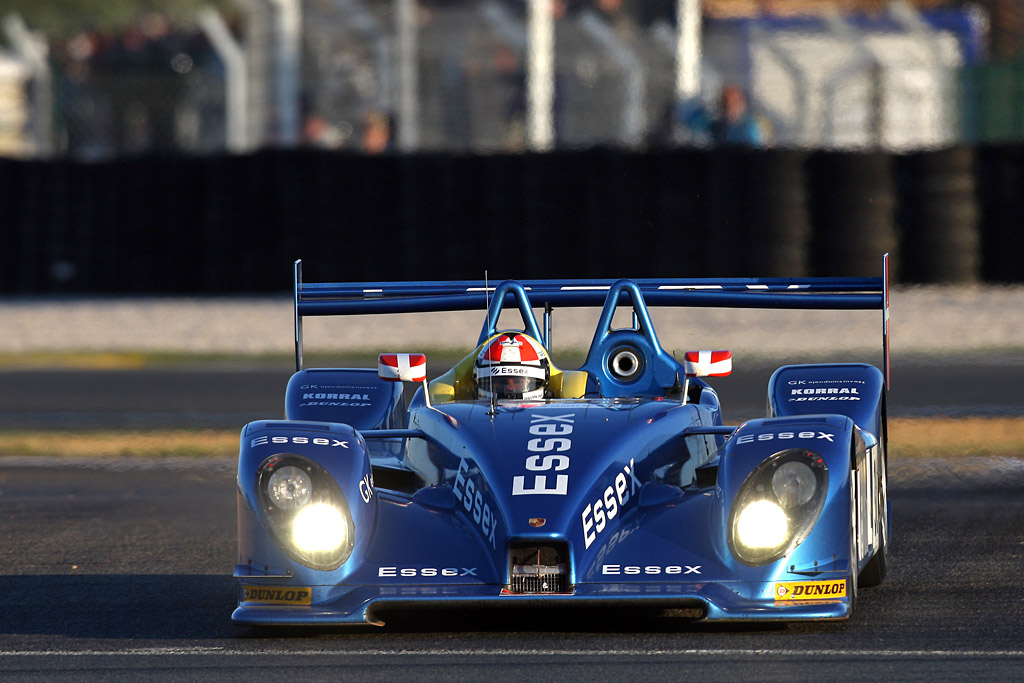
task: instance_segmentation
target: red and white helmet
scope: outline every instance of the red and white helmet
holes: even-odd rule
[[[546,351],[541,344],[528,336],[517,332],[501,333],[490,340],[477,357],[474,373],[479,398],[518,399],[543,400],[549,377],[549,363]]]

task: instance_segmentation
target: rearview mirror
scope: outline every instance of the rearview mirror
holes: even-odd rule
[[[703,351],[689,351],[684,354],[684,370],[687,377],[715,377],[728,376],[732,370],[732,358],[730,350]]]
[[[388,381],[414,382],[418,383],[426,381],[426,355],[421,353],[383,353],[378,357],[378,376],[382,379]]]

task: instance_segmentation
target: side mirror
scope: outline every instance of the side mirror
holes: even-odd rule
[[[416,382],[426,382],[426,355],[419,353],[385,353],[378,356],[378,377],[387,381]]]
[[[385,353],[378,356],[378,375],[380,379],[388,381],[421,383],[423,387],[423,395],[426,407],[437,411],[431,404],[426,369],[426,355],[421,353]],[[457,421],[452,417],[438,410],[452,425],[457,426]]]
[[[728,376],[732,370],[732,358],[731,351],[725,350],[719,350],[713,351],[703,350],[701,351],[689,351],[684,354],[684,370],[687,377],[715,377]]]

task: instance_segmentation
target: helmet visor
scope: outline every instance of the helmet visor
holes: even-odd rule
[[[483,378],[480,389],[499,398],[520,399],[525,395],[543,389],[545,384],[543,379],[519,375],[506,375]]]

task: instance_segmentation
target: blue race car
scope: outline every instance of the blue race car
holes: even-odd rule
[[[286,419],[251,422],[242,431],[238,464],[239,602],[232,621],[246,625],[381,625],[381,609],[608,606],[680,608],[710,620],[808,620],[849,618],[860,587],[877,585],[884,579],[891,518],[886,495],[887,265],[882,277],[503,282],[492,288],[481,282],[302,283],[300,261],[295,264],[296,371],[286,389]],[[791,365],[779,368],[769,381],[767,417],[724,426],[718,395],[703,377],[729,375],[732,361],[729,351],[694,351],[678,360],[661,349],[647,306],[688,306],[882,310],[885,372],[862,363]],[[425,355],[386,348],[375,370],[302,368],[303,316],[466,310],[478,307],[486,290],[491,299],[476,348],[448,371],[428,381]],[[585,362],[577,369],[558,368],[549,354],[552,311],[563,306],[603,307]],[[503,310],[523,320],[517,329],[498,328]],[[631,327],[613,327],[616,311],[632,314]],[[544,309],[542,330],[533,309]],[[406,396],[406,382],[419,385]]]

